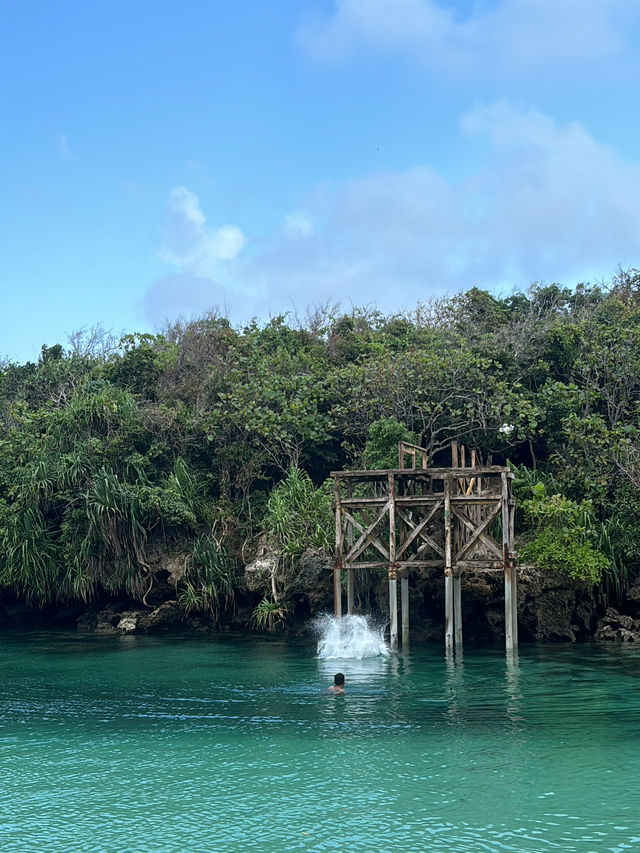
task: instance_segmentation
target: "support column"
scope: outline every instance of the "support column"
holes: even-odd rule
[[[452,530],[451,507],[451,476],[446,474],[444,482],[444,524],[445,546],[445,648],[447,652],[453,651],[454,637],[454,605],[452,563]]]
[[[398,648],[398,608],[397,585],[397,578],[390,571],[389,580],[389,599],[390,621],[390,646],[393,650]]]
[[[390,645],[392,649],[397,649],[398,645],[398,611],[397,588],[396,543],[395,518],[395,480],[394,475],[390,473],[387,478],[388,482],[389,522],[389,597],[390,619]]]
[[[341,570],[337,565],[334,569],[334,614],[336,619],[340,619],[342,616],[342,601],[341,578]]]
[[[401,579],[401,603],[402,625],[402,644],[403,650],[408,648],[410,643],[409,616],[409,581],[407,576],[403,576]]]
[[[353,613],[354,605],[354,568],[350,565],[347,569],[347,614],[350,615]],[[351,550],[353,545],[353,526],[351,522],[347,520],[346,532],[347,556]],[[346,484],[347,488],[347,497],[351,498],[353,494],[353,484],[349,479]]]
[[[462,618],[461,575],[456,571],[453,578],[454,612],[454,628],[455,648],[457,653],[462,650],[463,643]]]
[[[515,502],[512,492],[512,483],[514,476],[512,473],[507,474],[508,482],[508,493],[509,521],[508,542],[510,562],[512,594],[512,627],[514,647],[518,648],[518,613],[517,609],[518,595],[517,571],[515,549]]]
[[[510,526],[508,496],[508,484],[506,471],[501,473],[502,484],[501,502],[502,516],[502,534],[505,589],[505,647],[507,651],[512,651],[514,647],[514,633],[513,624],[514,620],[513,595],[513,574],[511,566],[509,543],[509,532]]]
[[[336,619],[340,619],[342,615],[341,571],[343,567],[343,536],[342,513],[340,487],[340,482],[338,477],[336,477],[334,487],[335,519],[335,551],[334,574],[334,614]]]

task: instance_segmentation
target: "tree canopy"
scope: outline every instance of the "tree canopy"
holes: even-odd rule
[[[37,363],[0,365],[0,582],[6,593],[38,606],[119,591],[143,600],[154,580],[153,554],[164,548],[188,555],[181,595],[186,607],[206,606],[216,612],[233,594],[233,572],[248,539],[278,530],[278,545],[286,553],[298,552],[306,526],[285,516],[313,506],[314,543],[325,541],[316,529],[327,507],[325,480],[332,469],[387,464],[399,437],[421,444],[435,460],[452,439],[461,440],[495,462],[512,464],[518,473],[519,533],[526,552],[543,564],[562,568],[557,542],[573,543],[568,573],[579,577],[579,564],[589,565],[584,577],[620,588],[640,570],[640,272],[620,271],[608,285],[536,286],[503,298],[478,289],[417,305],[414,311],[388,316],[373,310],[324,308],[302,322],[283,316],[237,329],[216,313],[167,327],[160,335],[130,334],[116,342],[98,328],[42,350]],[[295,530],[296,545],[279,539]]]

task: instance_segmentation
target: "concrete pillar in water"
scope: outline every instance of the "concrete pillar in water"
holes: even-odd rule
[[[387,474],[388,492],[389,534],[389,598],[390,620],[390,645],[392,649],[397,649],[398,645],[398,609],[397,586],[396,545],[395,516],[395,479],[393,473]]]
[[[452,652],[454,645],[454,618],[453,595],[453,578],[451,574],[447,574],[445,568],[445,648],[447,652]]]
[[[509,493],[507,475],[505,471],[501,474],[502,486],[501,501],[502,519],[502,544],[503,548],[505,595],[505,646],[507,651],[512,651],[514,647],[514,618],[513,591],[513,579],[514,573],[510,553],[510,525],[508,497]]]
[[[390,647],[397,650],[398,644],[398,610],[397,587],[397,580],[394,573],[390,572],[389,581],[389,600],[390,622]]]
[[[444,482],[444,500],[445,558],[445,647],[448,652],[453,651],[454,637],[454,599],[452,565],[452,533],[451,510],[451,476],[447,475]]]
[[[460,574],[456,572],[453,581],[453,591],[454,603],[453,607],[454,613],[454,629],[455,647],[457,652],[462,650],[463,641],[462,622],[461,578]]]
[[[508,488],[509,508],[509,532],[508,537],[509,559],[512,575],[511,574],[512,597],[512,625],[514,646],[517,650],[518,644],[518,615],[517,611],[518,589],[518,585],[515,546],[515,502],[512,495],[512,489]],[[507,473],[508,480],[513,480],[513,474]]]
[[[404,650],[409,647],[410,640],[409,625],[409,584],[407,575],[401,578],[401,603],[402,625],[402,646]]]

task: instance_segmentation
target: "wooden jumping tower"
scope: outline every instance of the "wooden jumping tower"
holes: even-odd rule
[[[452,441],[450,468],[429,468],[426,449],[402,441],[399,445],[399,467],[395,469],[334,472],[335,538],[334,591],[336,618],[342,615],[342,576],[347,571],[347,612],[352,614],[354,601],[354,572],[359,569],[387,569],[389,582],[390,642],[393,649],[398,647],[398,597],[397,582],[400,578],[402,645],[409,644],[409,574],[412,569],[426,567],[443,569],[445,585],[445,646],[448,651],[462,648],[462,573],[466,570],[503,570],[505,586],[505,642],[507,651],[517,647],[517,577],[514,544],[514,501],[511,488],[513,475],[507,467],[477,464],[477,454]],[[404,467],[408,456],[412,467]]]

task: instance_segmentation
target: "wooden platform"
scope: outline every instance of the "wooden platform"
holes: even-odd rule
[[[426,452],[423,448],[401,442],[398,449],[400,463],[398,469],[331,472],[334,482],[335,532],[334,592],[336,616],[342,615],[342,573],[347,571],[347,612],[353,612],[354,572],[360,569],[386,569],[389,578],[390,638],[392,648],[398,645],[397,579],[401,580],[402,645],[409,643],[408,577],[411,570],[425,567],[442,569],[445,581],[445,645],[447,649],[462,648],[461,574],[466,570],[502,570],[505,577],[505,640],[507,650],[517,646],[517,591],[516,554],[513,547],[515,506],[511,486],[513,475],[507,467],[478,464],[475,450],[469,454],[455,442],[451,445],[452,466],[428,468]],[[413,465],[404,468],[407,455]]]

